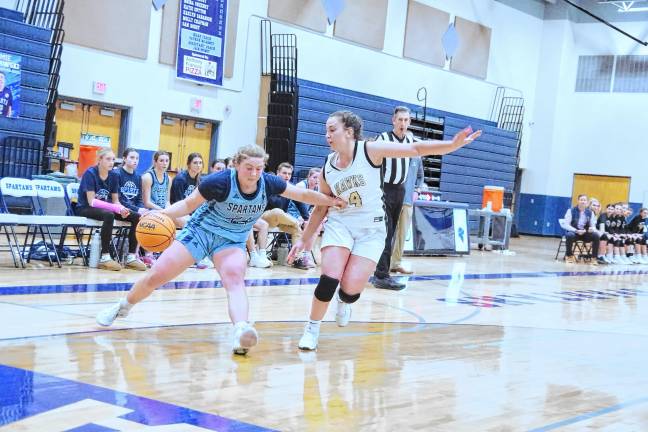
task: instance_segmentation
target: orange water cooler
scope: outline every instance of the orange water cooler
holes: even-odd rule
[[[502,187],[485,185],[483,191],[482,204],[482,208],[488,208],[490,202],[490,209],[494,212],[498,212],[503,208],[504,188]]]
[[[81,145],[79,148],[79,160],[77,174],[78,177],[81,178],[85,171],[90,167],[96,164],[96,152],[102,147],[94,146]]]

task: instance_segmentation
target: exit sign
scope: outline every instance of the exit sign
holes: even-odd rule
[[[93,93],[101,95],[105,94],[105,93],[107,89],[107,84],[103,82],[98,81],[94,81],[93,84]]]

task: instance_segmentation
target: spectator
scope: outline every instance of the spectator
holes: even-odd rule
[[[641,208],[639,214],[632,219],[628,225],[628,232],[632,237],[635,247],[635,253],[633,262],[640,264],[648,264],[648,250],[646,244],[646,228],[648,225],[648,208]]]
[[[212,162],[210,169],[210,173],[213,173],[222,171],[228,168],[227,165],[224,160],[220,159],[217,159]]]
[[[153,156],[153,165],[142,177],[142,191],[143,203],[147,209],[160,210],[164,209],[169,205],[170,193],[170,179],[167,171],[169,163],[169,154],[164,151],[156,151]]]
[[[187,198],[200,183],[200,177],[203,167],[203,163],[202,156],[198,153],[190,153],[187,159],[187,170],[184,170],[177,174],[172,183],[170,195],[170,205]],[[188,219],[188,216],[175,221],[181,229]]]
[[[279,195],[268,196],[268,204],[266,210],[262,215],[262,219],[267,222],[270,228],[278,228],[282,231],[290,234],[293,244],[299,240],[302,236],[302,231],[300,222],[294,217],[288,214],[289,199]],[[314,266],[308,254],[304,252],[294,260],[292,266],[296,268],[303,269],[313,268]],[[291,164],[287,162],[282,162],[278,167],[276,172],[278,176],[289,182],[292,176],[293,168]]]
[[[129,232],[128,255],[127,262],[131,262],[130,268],[145,271],[146,265],[137,259],[137,240],[135,234],[135,228],[139,222],[141,214],[147,213],[142,200],[142,184],[141,177],[135,171],[139,163],[139,154],[134,148],[126,148],[122,154],[123,161],[123,165],[116,170],[119,178],[119,202],[131,212],[126,219],[131,223],[131,228]]]
[[[592,242],[592,255],[597,258],[591,264],[598,265],[599,261],[598,254],[599,238],[595,231],[595,219],[593,213],[588,207],[588,200],[586,195],[578,195],[578,205],[572,208],[567,210],[564,219],[565,222],[563,227],[566,231],[566,245],[565,262],[570,263],[575,263],[573,252],[573,246],[575,241],[579,240],[587,243]]]
[[[614,242],[611,232],[611,223],[614,222],[610,219],[614,214],[614,204],[608,204],[604,213],[599,210],[601,209],[600,202],[592,197],[590,208],[597,217],[596,225],[597,227],[597,233],[599,236],[599,256],[608,264],[614,264],[613,254]]]

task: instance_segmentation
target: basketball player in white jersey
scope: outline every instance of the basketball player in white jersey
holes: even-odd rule
[[[289,255],[289,261],[305,250],[311,249],[317,229],[324,217],[328,214],[321,245],[322,253],[321,276],[315,290],[308,323],[298,345],[303,350],[317,349],[320,324],[338,287],[336,322],[340,326],[347,326],[351,315],[351,304],[358,300],[384,249],[386,230],[383,201],[381,165],[384,157],[408,157],[447,154],[473,141],[481,135],[481,131],[474,132],[469,128],[462,130],[450,141],[428,140],[394,146],[392,142],[381,141],[366,142],[361,140],[362,120],[350,111],[339,111],[330,115],[326,123],[326,138],[333,152],[327,157],[320,180],[320,192],[340,198],[348,202],[348,207],[342,210],[334,210],[324,206],[316,206],[301,240],[295,243]]]

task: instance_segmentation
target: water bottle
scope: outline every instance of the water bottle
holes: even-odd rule
[[[289,249],[287,245],[285,244],[281,244],[277,249],[277,261],[279,265],[285,265],[289,253]]]
[[[101,252],[101,241],[100,230],[95,230],[92,236],[90,244],[90,252],[88,265],[92,268],[97,268],[99,263]]]

